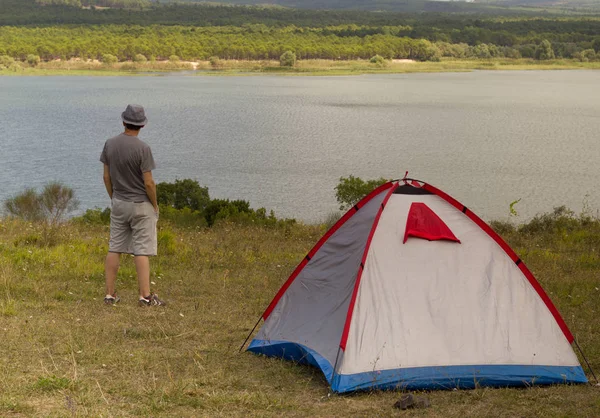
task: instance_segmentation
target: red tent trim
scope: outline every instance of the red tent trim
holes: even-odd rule
[[[396,187],[393,187],[386,195],[376,216],[371,229],[365,248],[359,269],[352,296],[349,306],[345,324],[340,343],[340,348],[345,351],[353,312],[361,280],[362,275],[373,237],[376,230],[382,213],[388,201]]]

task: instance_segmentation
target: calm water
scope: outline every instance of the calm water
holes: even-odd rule
[[[102,181],[102,166],[98,159],[105,139],[120,133],[120,113],[128,102],[145,104],[150,122],[140,136],[152,146],[158,167],[154,176],[159,182],[192,177],[208,187],[212,197],[248,199],[254,207],[273,209],[277,215],[312,221],[320,220],[337,207],[333,190],[340,176],[354,175],[366,178],[403,176],[405,171],[446,191],[486,219],[507,217],[510,202],[522,197],[517,209],[522,220],[564,203],[579,212],[585,199],[594,210],[600,209],[600,71],[551,71],[545,72],[488,72],[341,77],[209,77],[177,76],[149,77],[0,77],[0,201],[29,186],[39,186],[56,179],[75,188],[84,208],[109,205]]]

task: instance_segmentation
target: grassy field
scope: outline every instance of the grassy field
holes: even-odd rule
[[[432,407],[424,410],[401,411],[391,408],[400,395],[396,392],[374,392],[331,397],[322,374],[314,368],[238,352],[241,343],[289,273],[324,232],[324,226],[291,225],[269,228],[218,223],[214,228],[178,228],[163,221],[159,225],[159,256],[153,260],[152,287],[171,305],[161,308],[138,308],[135,273],[131,256],[123,259],[117,287],[123,302],[113,308],[103,305],[103,261],[107,247],[108,227],[72,222],[49,234],[42,226],[0,218],[0,416],[197,417],[241,416],[260,417],[296,416],[329,417],[417,416],[436,417],[600,417],[600,388],[586,385],[428,392]],[[536,219],[518,230],[503,222],[495,224],[529,266],[557,306],[596,370],[600,373],[600,221],[587,217],[579,218],[560,212]]]
[[[372,64],[364,60],[337,61],[327,60],[299,60],[294,68],[281,68],[278,61],[253,61],[221,60],[214,66],[209,61],[187,62],[175,62],[163,61],[140,63],[127,62],[107,65],[97,62],[69,61],[65,62],[58,61],[41,63],[36,67],[24,67],[16,70],[10,69],[0,70],[0,75],[94,75],[107,76],[130,75],[159,75],[166,72],[182,72],[199,76],[216,75],[246,75],[269,74],[296,75],[346,75],[436,72],[450,72],[480,70],[550,70],[573,69],[600,69],[600,62],[582,62],[574,60],[562,60],[540,61],[529,59],[499,59],[469,60],[443,59],[439,62],[413,62],[387,61],[385,65]]]

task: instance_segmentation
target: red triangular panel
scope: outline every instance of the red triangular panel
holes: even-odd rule
[[[408,216],[407,221],[404,239],[405,244],[409,237],[416,237],[425,239],[430,241],[437,240],[447,240],[460,243],[460,242],[445,223],[424,203],[419,202],[415,202],[411,204]]]

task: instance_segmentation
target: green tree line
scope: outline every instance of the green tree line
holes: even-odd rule
[[[0,54],[24,61],[31,55],[37,55],[43,60],[79,58],[86,59],[101,59],[106,55],[111,55],[121,61],[139,59],[141,54],[148,59],[166,59],[174,55],[186,60],[207,59],[214,56],[223,59],[277,59],[286,51],[293,51],[298,59],[368,59],[376,55],[389,59],[436,60],[443,56],[458,58],[488,58],[495,57],[551,59],[556,57],[581,58],[583,53],[588,60],[594,60],[600,49],[600,37],[592,41],[553,43],[546,39],[527,39],[528,43],[506,46],[489,43],[479,43],[472,45],[462,42],[456,43],[443,41],[433,42],[426,39],[416,39],[406,36],[407,27],[387,27],[383,33],[365,34],[370,33],[369,28],[349,26],[318,28],[301,28],[293,26],[275,28],[262,25],[247,25],[243,27],[225,26],[216,27],[103,25],[99,26],[58,26],[37,28],[0,26]]]
[[[36,4],[43,6],[52,6],[83,7],[100,7],[119,8],[138,9],[149,8],[154,4],[149,0],[35,0]]]
[[[241,26],[245,24],[263,24],[270,26],[324,27],[329,26],[352,25],[373,27],[396,26],[410,26],[415,32],[416,37],[437,41],[436,36],[456,36],[466,28],[470,28],[465,37],[483,37],[478,41],[499,44],[497,38],[512,35],[518,37],[538,35],[553,40],[547,37],[554,34],[560,37],[568,36],[572,40],[579,41],[576,36],[593,37],[600,34],[600,18],[596,16],[570,16],[534,13],[526,11],[503,10],[501,16],[477,13],[451,13],[439,12],[417,13],[376,13],[363,11],[290,9],[286,8],[183,4],[175,3],[153,3],[152,7],[140,10],[100,9],[86,9],[56,5],[40,6],[33,0],[0,0],[0,25],[20,26],[25,25],[87,24],[128,24],[151,25],[155,24],[207,26]],[[465,38],[453,41],[469,42]]]

